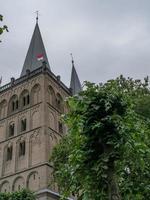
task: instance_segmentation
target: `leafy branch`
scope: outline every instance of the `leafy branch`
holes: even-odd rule
[[[0,35],[3,34],[4,31],[8,32],[8,27],[5,25],[4,25],[0,27]],[[3,21],[3,17],[0,13],[0,21],[2,22]],[[0,41],[1,43],[1,39]]]

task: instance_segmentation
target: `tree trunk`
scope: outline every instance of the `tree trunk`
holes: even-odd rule
[[[121,200],[121,196],[119,191],[118,182],[116,175],[116,173],[114,163],[115,159],[111,158],[110,159],[108,163],[108,174],[107,172],[108,180],[108,196],[109,198],[107,199],[112,200]],[[104,152],[108,155],[110,155],[113,151],[113,146],[109,145],[105,145],[103,146],[104,148]]]
[[[110,162],[108,173],[108,190],[109,200],[121,200],[121,196],[120,195],[117,181],[114,168],[114,162],[112,162],[111,164]]]

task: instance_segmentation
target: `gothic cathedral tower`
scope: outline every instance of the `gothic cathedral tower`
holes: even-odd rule
[[[72,71],[70,88],[66,87],[61,81],[59,76],[54,75],[51,70],[46,53],[39,28],[38,22],[37,21],[34,31],[21,74],[20,78],[17,79],[11,78],[11,82],[5,85],[0,88],[0,192],[10,192],[19,190],[23,188],[28,188],[31,190],[36,192],[38,200],[51,200],[58,199],[59,195],[56,186],[49,186],[52,167],[48,161],[54,145],[58,143],[59,139],[66,133],[66,128],[60,120],[61,114],[67,112],[67,109],[65,105],[64,99],[70,95],[78,93],[81,89],[81,85],[74,66],[74,62],[72,60]]]

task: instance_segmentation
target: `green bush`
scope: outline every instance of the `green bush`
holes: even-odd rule
[[[0,193],[0,200],[36,200],[35,196],[31,191],[24,189],[23,190],[15,192],[7,193]]]

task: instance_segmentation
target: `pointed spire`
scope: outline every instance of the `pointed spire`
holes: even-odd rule
[[[72,90],[72,94],[74,95],[79,93],[82,89],[80,81],[77,73],[74,65],[74,60],[72,55],[71,53],[72,61],[72,69],[71,78],[70,87]]]
[[[42,66],[42,62],[45,61],[47,63],[47,67],[50,71],[50,68],[48,60],[45,49],[42,38],[39,27],[38,22],[38,13],[37,11],[36,23],[34,31],[32,37],[27,54],[25,60],[21,74],[21,76],[22,76],[26,75],[26,71],[29,70],[31,72],[37,69]]]

